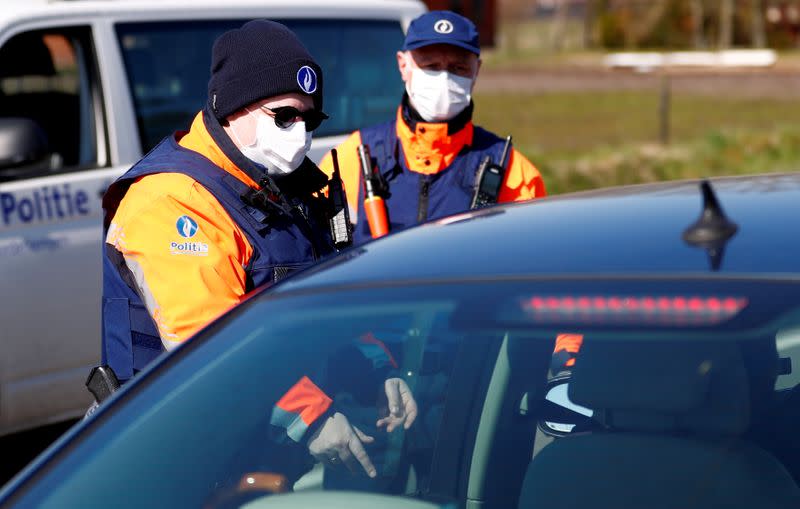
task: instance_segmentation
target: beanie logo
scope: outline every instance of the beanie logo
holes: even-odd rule
[[[437,33],[444,34],[448,34],[453,32],[454,28],[453,24],[449,21],[445,19],[441,19],[434,24],[434,29]]]
[[[310,66],[303,66],[298,70],[296,78],[299,86],[306,94],[313,94],[317,89],[317,77],[315,72]]]

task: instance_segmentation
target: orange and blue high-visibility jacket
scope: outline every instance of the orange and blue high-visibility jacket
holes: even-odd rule
[[[576,359],[582,345],[584,338],[582,334],[570,333],[562,333],[557,336],[551,365],[551,369],[555,372],[572,369],[575,365]]]
[[[333,252],[327,226],[314,219],[323,215],[311,193],[318,193],[327,183],[327,177],[309,162],[279,184],[280,201],[265,203],[256,191],[270,182],[262,171],[243,157],[213,116],[201,113],[196,117],[189,132],[168,137],[109,187],[103,201],[105,238],[103,308],[103,363],[111,366],[122,381],[127,380],[165,349],[172,349],[243,298],[253,288],[276,280],[289,272],[309,265],[320,257]],[[332,401],[306,377],[289,390],[277,406],[286,413],[278,420],[293,437],[326,411]]]
[[[422,222],[469,210],[477,171],[483,155],[490,155],[495,163],[499,162],[504,140],[472,123],[472,106],[448,122],[423,122],[407,101],[405,96],[394,120],[355,132],[337,148],[340,169],[351,212],[351,218],[356,224],[354,235],[356,245],[369,239],[370,233],[364,217],[362,180],[357,148],[362,143],[369,146],[371,154],[389,187],[389,196],[385,199],[391,233]],[[498,202],[519,201],[542,197],[547,194],[540,172],[518,150],[513,150],[509,158]],[[329,153],[319,167],[330,175],[333,171],[332,159]]]

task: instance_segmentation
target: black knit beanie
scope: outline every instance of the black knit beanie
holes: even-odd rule
[[[267,20],[253,20],[239,28],[226,32],[215,41],[212,51],[211,77],[208,86],[208,104],[218,120],[223,121],[228,116],[240,109],[259,100],[287,93],[295,92],[311,96],[316,110],[322,110],[323,75],[321,69],[294,33],[282,24]]]

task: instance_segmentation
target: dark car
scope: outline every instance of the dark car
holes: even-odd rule
[[[800,217],[800,175],[774,175],[611,189],[485,209],[437,221],[352,250],[255,295],[137,377],[51,447],[0,493],[0,506],[10,508],[340,507],[581,508],[800,508],[800,367],[800,244],[794,218]],[[374,440],[363,443],[378,475],[313,460],[304,435],[288,441],[274,430],[274,408],[298,380],[308,378],[332,399],[332,409]],[[419,410],[413,425],[389,432],[375,424],[388,412],[382,384],[389,377],[402,378],[411,390]],[[557,348],[561,339],[570,338],[571,348]],[[390,359],[378,367],[375,355]]]

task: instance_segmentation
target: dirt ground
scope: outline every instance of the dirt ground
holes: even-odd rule
[[[662,76],[668,76],[673,93],[681,93],[749,98],[769,98],[800,99],[800,70],[780,68],[761,70],[675,70],[663,74],[659,72],[641,73],[628,70],[611,70],[600,67],[572,67],[556,68],[550,66],[541,68],[531,67],[520,69],[483,69],[476,85],[476,93],[492,93],[505,92],[537,94],[550,92],[581,91],[656,90],[660,87]]]

